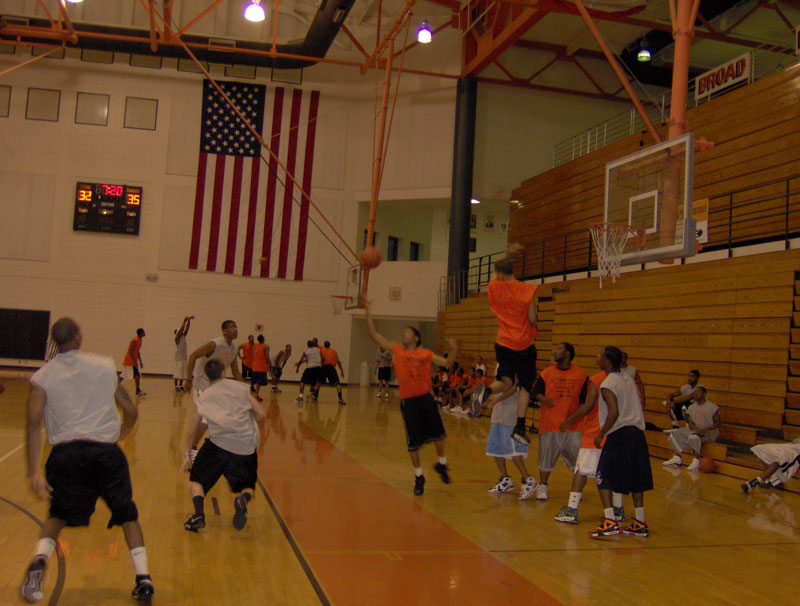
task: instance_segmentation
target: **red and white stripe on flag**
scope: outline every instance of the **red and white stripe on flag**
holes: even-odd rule
[[[310,202],[302,192],[310,192],[320,92],[229,82],[219,84],[225,92],[261,132],[262,137],[286,170],[267,151],[251,147],[253,136],[238,131],[241,121],[207,81],[204,85],[203,114],[189,268],[248,276],[303,280]],[[239,104],[246,103],[247,111]],[[255,99],[248,103],[251,94]]]

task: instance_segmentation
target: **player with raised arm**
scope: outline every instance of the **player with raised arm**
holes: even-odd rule
[[[364,305],[369,335],[377,345],[392,352],[394,356],[394,366],[401,398],[401,411],[406,431],[408,450],[415,473],[414,495],[423,495],[425,481],[418,450],[428,442],[434,442],[439,458],[433,469],[440,475],[443,482],[449,485],[450,481],[444,443],[446,433],[437,404],[431,393],[431,364],[447,367],[455,361],[458,349],[455,339],[448,340],[451,350],[449,356],[445,358],[421,347],[421,336],[417,328],[407,327],[403,330],[402,344],[394,343],[377,333],[370,312],[369,302],[365,301]]]
[[[527,445],[531,443],[525,432],[525,419],[536,374],[536,363],[537,353],[534,341],[537,335],[536,320],[537,315],[536,296],[538,286],[521,282],[516,280],[512,263],[509,258],[522,252],[524,248],[521,244],[516,243],[509,246],[504,256],[495,263],[495,275],[488,285],[488,297],[490,307],[497,317],[499,326],[495,346],[495,352],[498,365],[495,382],[490,386],[491,392],[496,394],[506,391],[516,381],[519,388],[517,406],[517,422],[512,433],[512,438]]]
[[[176,346],[175,361],[175,369],[173,374],[174,386],[174,391],[179,392],[183,391],[183,380],[186,376],[186,368],[188,356],[186,337],[189,332],[191,321],[195,316],[186,316],[183,321],[181,327],[174,331],[174,341]]]

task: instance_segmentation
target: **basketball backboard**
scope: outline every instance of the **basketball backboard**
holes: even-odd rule
[[[359,309],[361,306],[362,265],[354,265],[347,268],[346,283],[346,288],[345,295],[349,298],[345,300],[344,308],[349,310],[354,309]]]
[[[618,159],[606,165],[605,200],[604,222],[626,224],[645,233],[645,243],[640,247],[634,238],[629,238],[622,253],[621,264],[628,265],[695,255],[696,230],[692,210],[694,154],[694,133],[691,132]]]

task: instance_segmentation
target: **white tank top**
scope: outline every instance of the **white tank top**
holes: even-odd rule
[[[204,356],[198,360],[195,366],[194,375],[195,384],[193,386],[198,392],[208,387],[209,381],[205,373],[205,363],[211,359],[216,359],[220,360],[225,368],[229,368],[237,354],[238,349],[234,342],[228,344],[225,337],[218,337],[212,341],[215,345],[215,350],[209,356]]]
[[[176,347],[175,360],[187,360],[188,356],[187,348],[187,344],[185,336],[181,335],[177,344],[176,343]]]

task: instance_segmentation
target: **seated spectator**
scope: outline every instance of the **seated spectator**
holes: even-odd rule
[[[662,464],[669,466],[680,466],[682,462],[681,453],[688,448],[692,450],[694,457],[687,469],[690,471],[699,470],[699,457],[702,443],[715,442],[719,434],[719,429],[721,422],[718,406],[706,398],[706,388],[698,384],[693,393],[694,403],[689,406],[685,413],[686,427],[674,429],[667,440],[676,453],[673,457]]]
[[[460,408],[461,387],[464,379],[464,368],[457,368],[454,372],[450,374],[448,393],[448,401],[447,410],[451,411],[455,411]]]
[[[435,398],[440,404],[444,403],[446,393],[446,389],[449,378],[447,368],[443,367],[439,367],[436,375],[433,379],[433,389]]]
[[[759,444],[752,447],[751,451],[766,467],[765,471],[755,478],[741,485],[744,494],[752,492],[756,487],[769,488],[778,487],[787,482],[797,471],[800,466],[800,437],[789,443],[777,443]]]
[[[679,389],[667,395],[663,403],[672,421],[672,429],[664,430],[667,434],[675,429],[679,428],[678,420],[684,420],[684,411],[693,401],[693,396],[695,389],[699,384],[700,371],[692,369],[689,373],[686,384]]]
[[[485,376],[486,372],[486,367],[482,356],[477,356],[476,362],[473,368],[476,372],[479,370],[481,370]]]
[[[492,382],[489,378],[484,376],[484,372],[480,369],[476,369],[474,378],[471,382],[471,386],[463,392],[463,400],[469,401],[468,415],[475,417],[479,417],[484,403],[492,393],[488,389]]]

